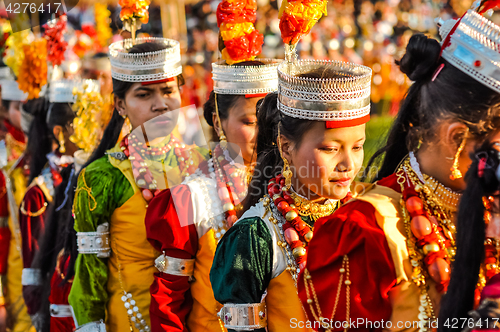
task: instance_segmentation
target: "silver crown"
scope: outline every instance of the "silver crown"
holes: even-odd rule
[[[469,10],[462,18],[456,29],[449,39],[449,44],[443,50],[442,57],[457,68],[483,84],[500,93],[500,27],[473,10]],[[439,31],[444,43],[447,39],[448,35],[457,21],[455,20],[448,20],[442,23]]]
[[[245,66],[227,65],[224,60],[219,61],[212,64],[212,71],[214,86],[214,92],[221,94],[242,95],[268,93],[278,90],[278,78],[277,67],[283,60],[271,59],[257,59],[264,65],[256,66]]]
[[[0,80],[9,79],[14,79],[14,77],[11,71],[10,67],[6,67],[8,66],[4,67],[0,67]]]
[[[2,99],[4,100],[15,101],[23,101],[27,100],[28,96],[28,93],[26,93],[19,89],[18,82],[12,79],[6,79],[4,80],[0,80],[0,84],[2,92]]]
[[[278,108],[284,114],[296,118],[320,121],[343,121],[359,119],[370,115],[371,69],[365,66],[339,61],[315,60],[299,60],[295,62],[284,62],[278,68],[279,87],[278,94]],[[299,76],[316,70],[328,70],[336,74],[336,78],[312,78]]]
[[[180,46],[179,42],[171,39],[147,37],[149,38],[137,38],[134,44],[131,38],[111,44],[109,48],[112,76],[115,79],[127,82],[150,82],[162,80],[175,77],[182,73]],[[135,45],[143,43],[158,43],[166,46],[165,49],[153,52],[129,54],[128,50]]]
[[[73,103],[75,99],[73,93],[74,88],[79,86],[80,82],[71,80],[61,79],[63,80],[56,80],[51,82],[49,86],[49,102],[54,103]]]

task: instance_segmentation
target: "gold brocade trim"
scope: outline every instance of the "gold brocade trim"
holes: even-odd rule
[[[48,203],[46,202],[45,201],[43,207],[39,210],[35,212],[27,211],[25,208],[25,202],[23,199],[20,209],[21,213],[30,217],[38,217],[43,214],[46,210]]]
[[[73,216],[75,213],[75,208],[77,199],[77,195],[82,191],[86,192],[88,195],[92,200],[95,206],[91,207],[90,204],[91,204],[89,200],[88,204],[89,206],[89,211],[93,211],[97,208],[97,203],[91,192],[92,192],[92,190],[86,183],[85,176],[85,169],[86,171],[85,167],[81,172],[79,178],[81,178],[83,182],[83,186],[77,189],[75,192],[74,196],[75,204],[73,204],[72,210]]]

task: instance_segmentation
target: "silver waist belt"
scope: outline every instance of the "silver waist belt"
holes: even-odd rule
[[[78,250],[79,254],[97,254],[97,257],[101,258],[105,258],[110,257],[111,251],[109,241],[109,223],[103,223],[97,227],[96,232],[77,232],[77,242]]]
[[[76,332],[106,332],[106,327],[103,321],[101,320],[102,321],[91,322],[83,325],[79,327],[74,331]]]
[[[182,259],[166,256],[165,254],[161,254],[155,261],[155,267],[161,272],[168,274],[180,276],[187,276],[189,277],[193,275],[194,269],[194,265],[195,259]]]
[[[22,271],[22,278],[21,282],[23,286],[37,286],[41,285],[41,273],[40,269],[24,268]]]
[[[260,303],[246,304],[233,304],[229,303],[225,304],[218,314],[218,316],[222,321],[227,329],[246,331],[263,328],[267,327],[267,311],[265,302]]]
[[[69,305],[55,304],[51,304],[50,307],[50,313],[51,317],[63,318],[68,317],[73,317],[73,310],[71,306]]]

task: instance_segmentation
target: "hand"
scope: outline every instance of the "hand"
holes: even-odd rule
[[[23,296],[27,309],[29,315],[33,315],[37,313],[40,309],[41,302],[42,296],[42,287],[40,286],[36,286],[30,285],[32,286],[23,286]]]
[[[0,332],[6,332],[6,327],[7,315],[6,308],[3,304],[1,307],[0,305]]]

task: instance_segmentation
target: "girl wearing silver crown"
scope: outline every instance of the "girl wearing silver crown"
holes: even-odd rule
[[[457,209],[466,185],[462,176],[471,164],[471,153],[487,139],[492,139],[500,127],[500,82],[494,74],[498,69],[499,54],[491,36],[500,34],[500,28],[474,11],[469,11],[458,21],[447,22],[441,26],[442,43],[421,35],[414,35],[410,40],[403,58],[397,62],[402,72],[415,82],[410,88],[388,137],[386,146],[376,153],[370,165],[381,165],[376,177],[379,181],[366,193],[342,207],[333,215],[318,221],[310,247],[306,268],[299,278],[299,294],[310,321],[321,324],[319,330],[341,330],[346,328],[427,331],[437,328],[441,298],[450,284],[450,265],[454,261],[456,250],[463,250],[455,235]],[[453,312],[462,307],[463,301],[472,306],[475,293],[461,294],[447,290]],[[480,286],[498,265],[498,254],[488,253],[486,246],[486,263],[479,279]],[[463,269],[457,280],[473,275]],[[476,282],[479,272],[479,261],[474,266]],[[448,317],[465,318],[466,311],[461,310],[462,316],[449,315]],[[481,236],[481,243],[485,238],[476,231],[472,236]],[[487,38],[484,29],[490,31]]]
[[[216,314],[220,306],[214,299],[209,279],[209,273],[216,246],[221,237],[241,214],[242,203],[245,197],[252,165],[256,157],[254,149],[257,130],[257,105],[264,95],[277,89],[277,79],[276,68],[280,61],[265,59],[261,61],[248,61],[229,66],[222,61],[213,64],[214,91],[205,105],[205,117],[216,133],[216,140],[220,143],[212,145],[212,158],[201,164],[197,174],[190,177],[181,185],[163,192],[151,202],[146,218],[146,224],[148,239],[155,249],[164,253],[156,263],[160,273],[155,274],[155,280],[151,289],[152,298],[151,309],[152,331],[193,331],[220,330],[220,324]],[[247,82],[245,83],[233,81],[235,74]],[[189,294],[192,300],[178,303]],[[176,262],[181,271],[172,268]]]
[[[366,67],[348,63],[328,61],[299,61],[295,63],[282,63],[278,68],[279,88],[278,93],[269,94],[264,100],[258,114],[259,131],[257,141],[258,159],[249,189],[249,198],[245,205],[248,209],[232,228],[228,230],[218,245],[210,275],[215,299],[224,305],[218,315],[228,330],[253,329],[261,331],[285,331],[306,330],[304,326],[292,324],[306,319],[296,291],[297,277],[306,260],[315,220],[333,213],[343,199],[350,196],[354,178],[362,166],[365,135],[365,123],[369,120],[371,70]]]
[[[144,220],[148,203],[161,189],[181,182],[183,176],[191,171],[205,156],[197,151],[189,150],[174,137],[172,131],[176,124],[180,103],[179,89],[183,82],[180,58],[180,47],[177,41],[159,38],[139,38],[134,41],[129,39],[112,44],[110,50],[115,101],[115,111],[104,133],[101,142],[80,174],[74,200],[75,229],[77,233],[78,255],[75,266],[75,275],[69,298],[80,331],[127,331],[150,331],[149,307],[150,301],[149,286],[153,283],[154,261],[160,254],[147,241]],[[133,128],[132,133],[118,140],[126,117]]]
[[[70,104],[73,98],[72,92],[74,85],[66,81],[68,93],[66,101],[59,99],[54,101],[52,92],[50,98],[52,102],[48,105],[45,98],[30,100],[25,108],[29,110],[33,117],[28,135],[27,151],[30,162],[30,172],[29,185],[19,208],[19,221],[22,247],[23,271],[22,277],[23,287],[23,294],[28,310],[36,327],[40,328],[41,320],[33,316],[39,311],[41,297],[32,298],[26,291],[26,286],[39,286],[41,281],[40,270],[31,268],[35,256],[39,249],[39,240],[44,232],[50,207],[54,196],[54,190],[61,182],[61,170],[73,162],[73,155],[79,148],[68,139],[73,133],[73,120],[75,116]],[[58,97],[64,96],[60,90]]]

